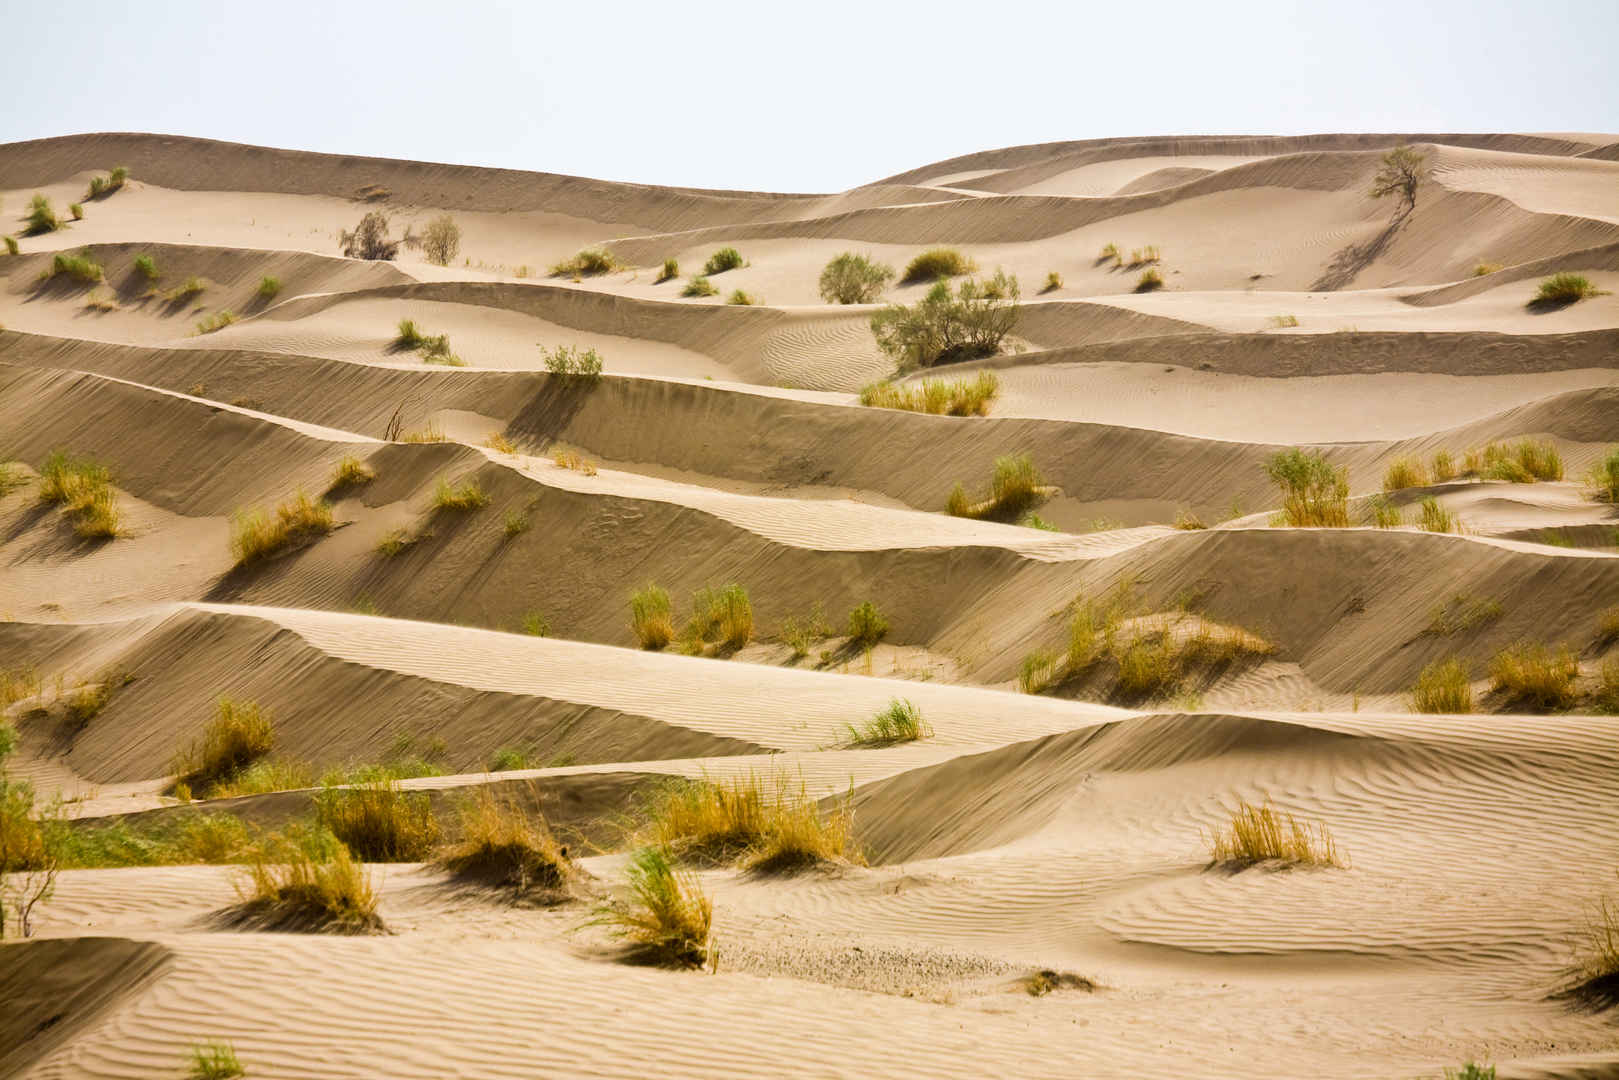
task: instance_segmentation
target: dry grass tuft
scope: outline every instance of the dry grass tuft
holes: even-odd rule
[[[558,467],[581,472],[585,475],[590,476],[598,475],[595,464],[575,451],[559,447],[553,451],[553,461]]]
[[[856,747],[882,747],[929,738],[933,733],[930,726],[925,722],[918,707],[908,700],[895,698],[861,727],[849,726],[849,745]]]
[[[613,272],[623,268],[623,264],[610,252],[605,249],[586,248],[581,250],[574,255],[551,266],[549,273],[551,277],[573,277],[596,276]]]
[[[958,483],[947,502],[947,511],[950,515],[984,520],[1015,521],[1055,490],[1047,486],[1027,453],[1000,457],[995,460],[989,499],[975,503],[970,501],[964,489]]]
[[[753,773],[724,781],[677,781],[661,789],[648,808],[648,833],[655,845],[677,857],[707,864],[735,863],[759,872],[787,872],[818,863],[859,858],[850,841],[852,810],[847,796],[828,814],[823,815],[801,780],[796,787],[780,773],[769,784]]]
[[[238,566],[244,566],[272,555],[302,541],[325,535],[335,528],[331,506],[322,500],[313,500],[300,490],[293,499],[277,506],[274,518],[261,509],[238,511],[233,517],[230,544]]]
[[[238,318],[231,310],[223,309],[197,322],[195,329],[196,335],[204,335],[215,332],[233,324]]]
[[[1055,653],[1045,649],[1039,649],[1024,657],[1021,663],[1018,678],[1019,691],[1026,694],[1037,694],[1043,692],[1052,682],[1058,672],[1058,658]]]
[[[713,296],[718,294],[718,288],[712,284],[706,276],[696,275],[691,277],[681,291],[680,296],[697,298]]]
[[[1347,862],[1338,850],[1330,831],[1324,823],[1313,826],[1301,823],[1292,815],[1279,811],[1268,801],[1261,807],[1242,801],[1225,829],[1207,836],[1211,865],[1239,869],[1265,862],[1279,862],[1289,866],[1345,867]]]
[[[1470,452],[1468,456],[1469,471],[1476,472],[1486,478],[1517,483],[1533,483],[1537,481],[1558,481],[1564,478],[1564,463],[1555,445],[1550,442],[1525,439],[1515,444],[1489,444],[1480,451]]]
[[[461,806],[459,816],[459,841],[441,857],[440,864],[455,875],[510,888],[521,894],[536,889],[555,894],[563,892],[575,871],[565,848],[557,842],[542,814],[528,814],[514,798],[498,798],[486,785]]]
[[[1432,459],[1431,470],[1434,482],[1441,483],[1453,479],[1457,474],[1457,469],[1453,458],[1450,452],[1444,449],[1435,452]]]
[[[1064,284],[1063,280],[1060,274],[1055,271],[1048,272],[1044,287],[1039,291],[1043,294],[1057,291],[1063,288]]]
[[[274,745],[274,733],[271,718],[257,704],[221,697],[217,703],[215,717],[204,730],[201,736],[176,755],[170,769],[181,782],[201,797],[226,784],[270,752]]]
[[[1319,452],[1293,449],[1274,454],[1267,463],[1267,473],[1280,489],[1284,497],[1282,514],[1286,524],[1295,527],[1347,527],[1349,523],[1347,507],[1348,486],[1347,469],[1331,466]]]
[[[719,650],[733,652],[747,645],[753,636],[754,624],[751,603],[746,589],[734,582],[719,589],[702,589],[694,595],[690,620],[682,635],[683,642],[695,647],[684,647],[683,651],[693,654],[703,652],[703,646],[712,644]]]
[[[669,594],[662,588],[651,582],[631,595],[632,628],[642,649],[662,650],[674,639],[675,631]]]
[[[1456,657],[1431,662],[1422,669],[1412,690],[1411,703],[1413,710],[1420,713],[1439,714],[1464,714],[1473,712],[1473,698],[1467,667]]]
[[[1295,328],[1299,326],[1299,319],[1294,315],[1289,314],[1270,317],[1269,321],[1271,326],[1277,328]]]
[[[738,250],[733,247],[725,247],[714,252],[705,263],[702,272],[705,277],[726,272],[744,266],[744,260]]]
[[[1189,509],[1179,510],[1172,526],[1178,530],[1189,531],[1203,530],[1208,527],[1197,514]]]
[[[1578,674],[1578,663],[1572,652],[1564,645],[1554,652],[1541,643],[1519,642],[1496,654],[1488,664],[1494,690],[1507,694],[1513,703],[1526,704],[1542,710],[1570,708],[1575,700],[1574,684]]]
[[[1435,498],[1430,496],[1422,499],[1419,505],[1418,525],[1422,530],[1437,533],[1461,532],[1458,516],[1442,506]]]
[[[1502,264],[1486,261],[1480,261],[1473,267],[1472,276],[1477,277],[1485,276],[1497,272],[1503,268]]]
[[[467,480],[456,486],[452,486],[445,477],[441,476],[436,485],[431,504],[432,510],[463,513],[479,509],[489,504],[490,498],[475,478]]]
[[[1425,486],[1428,482],[1428,477],[1421,462],[1415,458],[1403,457],[1390,463],[1383,480],[1383,491],[1388,492],[1407,488]]]
[[[485,439],[484,445],[489,448],[498,452],[508,454],[514,454],[518,453],[518,446],[501,432],[491,432]]]
[[[341,459],[335,469],[329,490],[336,490],[361,486],[369,483],[375,479],[375,472],[369,465],[351,454]]]
[[[1133,291],[1139,293],[1155,291],[1164,287],[1164,280],[1160,271],[1155,268],[1150,268],[1142,272],[1138,279]]]
[[[110,469],[87,458],[74,458],[64,452],[51,453],[41,465],[38,496],[41,502],[60,506],[73,523],[75,533],[84,539],[111,539],[121,534],[122,527],[117,495],[112,486]]]
[[[761,298],[742,289],[737,288],[726,299],[727,305],[740,306],[756,306],[762,303]]]
[[[863,387],[860,393],[860,404],[867,406],[953,416],[987,416],[989,404],[998,396],[1000,385],[998,377],[992,372],[985,371],[973,377],[953,380],[929,379],[913,384],[873,383]]]
[[[712,904],[694,876],[674,870],[669,853],[659,848],[646,848],[634,854],[628,872],[628,895],[618,902],[600,906],[590,924],[610,926],[615,934],[628,943],[631,960],[669,967],[702,967],[715,957],[711,942]]]
[[[1588,994],[1611,1002],[1619,994],[1619,900],[1605,894],[1594,901],[1577,940],[1574,961],[1575,992]]]
[[[673,280],[679,276],[679,265],[677,260],[671,257],[664,260],[658,276],[653,284],[661,284],[666,281]]]
[[[441,832],[426,792],[405,792],[390,774],[379,779],[365,781],[350,787],[327,786],[316,796],[318,821],[355,855],[365,861],[382,862],[415,862],[427,858],[439,843]]]
[[[976,263],[954,248],[933,248],[916,255],[907,266],[900,280],[900,285],[928,281],[974,273],[977,269]]]
[[[271,835],[255,848],[238,882],[238,892],[243,902],[243,914],[271,927],[353,933],[375,932],[384,928],[377,911],[378,899],[368,873],[343,845],[320,844],[315,837]]]
[[[103,266],[84,255],[74,255],[66,253],[59,253],[54,256],[51,267],[41,275],[41,280],[53,280],[57,278],[64,277],[80,285],[92,285],[104,281],[104,270]]]

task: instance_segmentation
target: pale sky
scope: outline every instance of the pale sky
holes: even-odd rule
[[[433,0],[222,2],[0,0],[6,88],[0,142],[91,131],[150,131],[328,152],[508,167],[659,184],[803,192],[836,191],[961,153],[1025,143],[1126,135],[1271,134],[1354,131],[1619,131],[1619,0],[1349,0],[1290,3],[1144,2],[775,2],[497,2]]]

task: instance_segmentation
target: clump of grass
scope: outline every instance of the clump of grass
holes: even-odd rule
[[[207,283],[197,276],[193,275],[187,277],[179,286],[165,294],[165,298],[169,301],[176,304],[182,304],[203,293],[207,288]]]
[[[435,511],[442,511],[462,513],[474,511],[487,505],[491,499],[475,478],[471,478],[458,485],[451,485],[445,477],[441,476],[437,482],[430,506]]]
[[[196,325],[196,334],[201,335],[212,333],[232,324],[237,320],[237,316],[228,309],[223,309],[199,321]]]
[[[864,255],[851,252],[843,252],[836,256],[824,267],[819,280],[819,294],[826,303],[861,304],[876,302],[894,276],[893,268],[875,261]]]
[[[375,545],[374,550],[383,557],[391,558],[399,554],[415,541],[407,531],[401,528],[396,528],[384,534]]]
[[[1178,512],[1173,524],[1174,529],[1187,531],[1204,530],[1208,527],[1197,514],[1189,509],[1183,509]]]
[[[782,640],[789,645],[794,660],[802,659],[808,655],[811,646],[831,636],[832,628],[827,621],[821,603],[817,602],[806,620],[791,615],[783,622],[780,633]]]
[[[703,967],[712,957],[711,932],[712,904],[694,876],[674,870],[669,852],[651,846],[634,854],[628,872],[628,895],[616,903],[599,906],[591,924],[609,926],[616,935],[627,942],[632,960],[670,967]]]
[[[1039,291],[1043,294],[1059,290],[1065,285],[1061,276],[1057,271],[1050,271],[1047,276],[1043,288]]]
[[[1435,498],[1430,496],[1422,499],[1419,505],[1418,525],[1422,530],[1437,533],[1448,533],[1460,531],[1459,522],[1456,514],[1442,506]]]
[[[1029,455],[1025,453],[999,457],[994,462],[989,499],[975,503],[969,501],[963,488],[957,484],[947,503],[947,512],[954,516],[993,520],[1016,520],[1051,492]]]
[[[282,283],[278,277],[266,275],[261,278],[256,290],[256,295],[259,300],[267,303],[275,298],[282,289]]]
[[[192,1046],[188,1080],[233,1080],[247,1075],[231,1044],[224,1042],[212,1042]],[[97,195],[96,185],[104,182],[100,176],[92,179],[92,193]]]
[[[217,701],[216,714],[199,737],[177,754],[170,768],[179,782],[201,795],[230,781],[274,748],[273,720],[255,703],[222,697]]]
[[[1421,462],[1415,458],[1401,457],[1390,463],[1383,480],[1383,488],[1385,492],[1426,485],[1428,481],[1427,475]]]
[[[1514,444],[1489,444],[1482,451],[1482,474],[1485,478],[1520,483],[1563,480],[1565,471],[1563,460],[1555,445],[1549,441],[1524,439]]]
[[[1104,263],[1109,261],[1122,262],[1122,258],[1120,250],[1116,244],[1112,243],[1107,243],[1100,251],[1097,260],[1098,263]]]
[[[850,842],[852,811],[846,798],[830,814],[822,814],[816,800],[810,797],[801,781],[796,787],[782,774],[769,783],[751,774],[724,781],[682,781],[668,784],[654,798],[648,810],[648,832],[657,846],[680,858],[710,864],[734,862],[751,869],[768,872],[789,870],[820,862],[844,859],[855,854]]]
[[[651,583],[631,594],[632,628],[642,649],[658,650],[666,647],[674,637],[675,632],[669,595],[666,590]]]
[[[597,276],[614,272],[623,268],[623,264],[610,252],[601,248],[587,248],[581,250],[574,255],[552,265],[548,273],[553,277],[574,277]]]
[[[705,263],[702,272],[704,277],[715,275],[741,267],[744,263],[743,256],[733,247],[725,247],[714,252]]]
[[[658,276],[653,284],[660,284],[666,281],[673,280],[679,276],[679,265],[677,260],[671,257],[664,260]]]
[[[738,584],[732,583],[718,589],[702,589],[694,595],[690,620],[682,636],[685,641],[697,643],[699,653],[703,644],[715,644],[726,651],[735,651],[745,646],[752,638],[754,623],[750,600],[746,590]]]
[[[517,446],[501,432],[496,431],[488,434],[484,442],[485,446],[500,453],[511,454],[517,453]]]
[[[62,451],[51,453],[40,467],[39,498],[44,503],[59,505],[73,523],[75,533],[85,539],[111,539],[122,532],[121,514],[109,469],[89,459],[74,458]]]
[[[326,837],[271,835],[257,848],[237,884],[245,913],[272,927],[358,933],[377,931],[384,925],[377,913],[378,898],[368,873],[343,844],[331,844]]]
[[[1163,288],[1164,284],[1163,276],[1158,269],[1150,267],[1139,276],[1133,291],[1139,293],[1154,291]]]
[[[502,747],[490,759],[489,772],[496,772],[526,770],[530,767],[529,758],[523,751],[514,747]]]
[[[1465,1063],[1459,1069],[1445,1068],[1445,1080],[1497,1080],[1497,1073],[1494,1065],[1481,1065],[1470,1061]]]
[[[755,306],[762,301],[756,296],[739,288],[734,290],[726,299],[727,305],[740,306]]]
[[[41,276],[45,279],[53,279],[65,277],[80,285],[91,285],[101,282],[104,278],[104,269],[102,265],[83,255],[74,255],[67,253],[57,253],[53,258],[51,268]]]
[[[575,451],[567,448],[557,447],[553,453],[553,461],[558,467],[581,472],[589,477],[597,475],[596,465]]]
[[[454,875],[514,889],[519,894],[539,890],[555,894],[564,891],[574,871],[565,849],[559,844],[542,815],[526,813],[513,798],[498,798],[485,786],[459,810],[459,841],[441,856],[439,864]]]
[[[397,325],[397,334],[393,341],[395,347],[405,350],[414,350],[421,347],[427,340],[421,331],[418,325],[413,319],[406,318],[400,320]]]
[[[1532,705],[1539,709],[1566,709],[1573,705],[1575,697],[1574,686],[1578,673],[1578,662],[1566,645],[1553,651],[1541,643],[1519,642],[1496,654],[1489,663],[1493,689],[1507,695],[1512,702]]]
[[[87,192],[86,197],[90,199],[96,199],[109,195],[123,187],[128,178],[128,168],[123,166],[119,166],[112,169],[107,176],[95,176],[91,178]]]
[[[14,256],[20,254],[20,245],[14,236],[8,234],[3,237],[3,241],[5,245],[7,254]]]
[[[697,275],[690,278],[679,294],[683,297],[707,297],[717,295],[719,290],[712,284],[706,276]]]
[[[53,208],[48,198],[42,193],[36,193],[32,197],[26,219],[28,224],[23,234],[29,236],[45,234],[62,228],[63,224]]]
[[[1018,685],[1020,692],[1027,694],[1039,694],[1049,686],[1056,674],[1058,665],[1058,659],[1055,653],[1045,649],[1038,649],[1023,658],[1018,675]]]
[[[1477,277],[1485,276],[1497,272],[1503,268],[1502,264],[1486,261],[1479,261],[1472,270],[1472,276]]]
[[[1299,321],[1295,315],[1288,314],[1275,316],[1270,317],[1270,325],[1276,328],[1295,328],[1299,326]]]
[[[1593,467],[1587,479],[1598,500],[1608,502],[1619,502],[1619,448],[1612,450],[1599,462]]]
[[[973,377],[953,380],[929,379],[913,384],[875,383],[863,387],[860,392],[860,403],[864,406],[922,412],[935,415],[966,416],[987,416],[988,406],[998,395],[1000,386],[998,377],[992,372],[984,371]]]
[[[335,468],[329,489],[335,490],[363,486],[375,479],[376,473],[372,467],[355,456],[346,454]]]
[[[81,221],[84,217],[84,211],[82,205],[78,203],[71,203],[69,206],[69,211],[74,221]]]
[[[525,613],[521,621],[522,632],[530,636],[547,637],[551,632],[551,626],[543,614],[537,611]]]
[[[907,266],[900,280],[901,284],[929,281],[975,273],[977,269],[976,263],[956,249],[939,247],[927,250],[915,256]]]
[[[1605,646],[1619,640],[1619,607],[1613,607],[1605,610],[1598,619],[1597,642],[1598,646]],[[2,703],[4,697],[0,697]]]
[[[1606,715],[1619,714],[1619,659],[1610,659],[1603,662],[1598,671],[1596,684],[1591,693],[1591,700],[1594,711]]]
[[[315,798],[318,821],[361,860],[376,862],[415,862],[427,858],[439,843],[441,831],[426,792],[405,792],[392,776],[361,782],[351,787],[326,786]]]
[[[908,700],[896,698],[860,727],[849,726],[849,745],[857,747],[878,747],[921,740],[932,736],[932,731],[916,705]]]
[[[1347,508],[1348,484],[1347,469],[1332,467],[1319,452],[1293,449],[1276,453],[1267,462],[1267,474],[1280,489],[1284,497],[1282,516],[1288,525],[1296,527],[1345,527],[1349,524]]]
[[[1447,450],[1442,449],[1435,452],[1432,458],[1431,471],[1434,482],[1441,483],[1454,479],[1457,474],[1457,468],[1451,453]]]
[[[542,345],[541,352],[546,369],[550,374],[566,378],[592,381],[600,377],[603,369],[603,360],[594,348],[580,349],[576,346],[558,346],[553,349],[547,349]]]
[[[1378,528],[1397,528],[1403,524],[1402,510],[1383,495],[1375,495],[1368,500],[1367,505],[1369,522]]]
[[[1412,708],[1418,713],[1468,714],[1473,711],[1472,691],[1466,666],[1456,657],[1431,662],[1422,669],[1411,693]]]
[[[851,644],[862,649],[871,649],[889,632],[890,626],[888,621],[872,601],[866,600],[852,609],[848,618],[847,629]]]
[[[1600,295],[1600,291],[1586,276],[1562,271],[1541,281],[1531,302],[1531,306],[1563,306],[1588,298]]]
[[[1241,868],[1265,862],[1279,862],[1289,866],[1344,867],[1345,861],[1326,825],[1301,823],[1292,815],[1279,811],[1267,800],[1263,806],[1255,806],[1245,801],[1240,802],[1227,827],[1207,835],[1211,865]]]
[[[1575,993],[1596,991],[1609,999],[1619,983],[1619,902],[1610,895],[1603,895],[1592,904],[1580,934],[1574,957]]]
[[[314,500],[301,490],[291,499],[276,506],[274,519],[262,509],[239,511],[233,516],[230,543],[239,567],[273,555],[302,541],[325,535],[335,528],[331,506],[323,500]]]

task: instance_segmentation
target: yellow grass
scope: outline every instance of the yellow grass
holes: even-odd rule
[[[1575,956],[1575,976],[1583,986],[1600,981],[1607,983],[1619,979],[1619,899],[1612,895],[1604,895],[1594,902],[1579,936]]]
[[[258,909],[276,922],[350,933],[381,929],[382,923],[377,913],[378,898],[368,873],[341,844],[326,852],[314,852],[308,839],[273,836],[257,846],[237,883],[238,893],[245,904]]]
[[[1263,806],[1255,806],[1245,801],[1241,802],[1224,829],[1215,831],[1207,835],[1211,864],[1242,867],[1264,862],[1280,862],[1288,866],[1344,867],[1347,861],[1338,850],[1328,827],[1323,823],[1315,824],[1301,823],[1292,815],[1279,811],[1267,800]]]
[[[1444,449],[1435,452],[1432,459],[1431,470],[1433,480],[1437,483],[1449,481],[1457,475],[1457,467],[1450,452]]]
[[[750,599],[745,589],[737,583],[731,583],[719,589],[704,589],[694,594],[691,618],[682,637],[698,644],[699,653],[703,644],[714,644],[723,650],[735,651],[745,646],[752,638],[754,623]]]
[[[701,967],[714,958],[711,942],[712,904],[694,875],[675,870],[669,852],[656,847],[643,849],[633,856],[628,872],[628,894],[616,902],[599,906],[591,925],[606,925],[629,946],[631,960],[671,967]]]
[[[1507,693],[1513,702],[1528,704],[1540,709],[1564,709],[1572,706],[1575,699],[1574,686],[1578,673],[1578,663],[1572,652],[1564,645],[1553,651],[1541,643],[1519,642],[1496,654],[1488,664],[1494,690]]]
[[[179,782],[201,795],[205,795],[218,786],[226,783],[272,750],[275,741],[272,720],[256,703],[221,697],[216,704],[216,714],[199,737],[177,754],[171,767]]]
[[[405,792],[391,776],[360,783],[350,787],[326,787],[316,798],[319,822],[361,860],[383,862],[411,862],[426,859],[438,844],[441,833],[426,792]]]
[[[1048,687],[1056,674],[1058,666],[1058,657],[1052,652],[1045,649],[1039,649],[1024,657],[1021,663],[1018,678],[1018,685],[1020,692],[1028,694],[1038,694]]]
[[[999,393],[999,379],[993,372],[981,372],[976,377],[952,380],[928,379],[909,384],[875,383],[863,387],[860,392],[860,403],[866,406],[953,416],[987,416],[989,405]]]
[[[632,628],[642,649],[658,650],[667,646],[674,637],[675,631],[670,600],[667,591],[651,582],[631,595]]]
[[[437,482],[431,504],[433,511],[468,512],[484,507],[491,500],[476,479],[469,479],[458,485],[453,486],[442,475]]]
[[[735,863],[764,872],[793,870],[813,863],[858,857],[850,842],[852,811],[847,797],[825,815],[800,781],[796,787],[779,773],[768,783],[753,773],[723,781],[677,781],[666,786],[652,801],[646,832],[653,843],[677,857],[707,864]]]
[[[441,856],[440,862],[450,873],[512,888],[521,893],[530,889],[563,890],[574,871],[565,849],[558,843],[542,814],[527,812],[513,796],[497,797],[487,785],[460,806],[458,825],[459,840]]]
[[[312,500],[302,490],[292,499],[277,506],[274,518],[261,509],[238,511],[233,517],[230,545],[240,567],[270,556],[299,542],[329,533],[334,527],[331,506],[322,500]]]
[[[1390,463],[1383,480],[1383,490],[1387,492],[1407,488],[1425,486],[1428,482],[1427,475],[1421,462],[1415,458],[1403,457]]]
[[[62,452],[53,452],[40,467],[39,498],[42,502],[59,505],[72,522],[75,533],[84,539],[110,539],[122,534],[122,520],[116,491],[112,487],[109,469],[89,459],[73,458]]]
[[[595,464],[575,451],[563,448],[557,448],[553,454],[553,461],[558,467],[581,472],[585,475],[590,476],[598,475]]]
[[[501,453],[514,454],[519,451],[516,445],[501,432],[492,432],[486,437],[484,445],[489,448]]]
[[[1411,703],[1413,710],[1420,713],[1441,714],[1464,714],[1473,712],[1473,696],[1467,669],[1459,659],[1451,658],[1431,662],[1422,669],[1412,690]]]
[[[373,480],[376,474],[372,468],[357,457],[350,455],[344,457],[336,466],[330,486],[333,489],[361,486]]]

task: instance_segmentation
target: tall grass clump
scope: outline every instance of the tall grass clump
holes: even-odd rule
[[[675,635],[671,604],[668,592],[655,584],[649,583],[631,594],[632,628],[641,648],[649,650],[658,650],[667,646]]]
[[[72,523],[76,534],[85,539],[110,539],[122,534],[122,519],[116,491],[112,487],[110,469],[91,460],[75,458],[58,450],[50,454],[40,468],[39,501],[60,506]]]
[[[1422,669],[1411,693],[1412,708],[1419,713],[1461,714],[1473,712],[1473,698],[1467,667],[1456,657],[1431,662]]]
[[[1457,515],[1444,507],[1433,497],[1429,496],[1422,499],[1419,505],[1418,525],[1422,530],[1435,533],[1448,533],[1460,531]]]
[[[205,335],[219,330],[231,325],[237,320],[237,316],[230,309],[223,309],[197,322],[195,329],[196,334]]]
[[[172,303],[182,304],[203,293],[207,288],[207,283],[194,274],[186,278],[180,285],[165,294],[165,298]]]
[[[712,644],[725,651],[735,651],[745,646],[752,638],[754,623],[750,600],[746,590],[738,584],[732,583],[718,589],[703,589],[694,594],[691,617],[683,634],[683,641],[692,643],[691,652],[701,652],[704,645]]]
[[[663,261],[659,274],[653,284],[659,284],[677,278],[679,274],[679,264],[677,259],[671,257]]]
[[[451,485],[446,477],[441,476],[437,482],[430,506],[435,511],[463,513],[479,509],[487,505],[490,498],[475,478],[468,479],[459,485]]]
[[[1477,277],[1487,276],[1490,274],[1497,272],[1503,268],[1503,264],[1487,261],[1481,261],[1474,265],[1472,276]]]
[[[1575,698],[1574,686],[1578,673],[1578,663],[1572,652],[1565,645],[1553,651],[1542,643],[1518,642],[1496,654],[1488,664],[1494,690],[1505,693],[1515,703],[1528,704],[1540,709],[1566,709],[1573,705]]]
[[[970,278],[959,283],[953,291],[949,282],[941,279],[914,305],[890,304],[873,314],[868,322],[879,348],[894,359],[900,371],[995,355],[1018,322],[1021,295],[1017,279],[999,270],[987,279]]]
[[[1574,958],[1575,991],[1595,991],[1610,999],[1619,989],[1619,900],[1611,895],[1603,895],[1593,903],[1578,938]]]
[[[1278,487],[1283,495],[1283,517],[1288,525],[1296,527],[1345,527],[1349,524],[1347,506],[1348,486],[1347,469],[1332,467],[1319,452],[1293,449],[1276,453],[1266,464],[1267,474]]]
[[[988,500],[972,502],[958,483],[947,503],[947,512],[953,516],[990,520],[1016,520],[1052,491],[1027,453],[998,457],[994,463]]]
[[[1530,305],[1561,306],[1599,295],[1600,291],[1586,276],[1563,271],[1541,281]]]
[[[1441,483],[1454,479],[1458,471],[1453,457],[1448,450],[1441,449],[1435,452],[1432,458],[1431,471],[1434,482]]]
[[[1017,682],[1020,692],[1027,694],[1039,694],[1048,687],[1058,672],[1058,656],[1048,649],[1039,649],[1022,658]]]
[[[142,254],[135,257],[132,266],[134,273],[149,284],[156,282],[161,276],[155,260],[148,254]]]
[[[836,256],[824,267],[819,280],[819,292],[824,302],[842,304],[863,304],[875,302],[896,274],[893,268],[877,262],[862,254],[843,252]]]
[[[1378,528],[1398,528],[1404,523],[1401,508],[1382,495],[1376,495],[1367,500],[1368,522]]]
[[[564,889],[573,873],[573,865],[541,814],[528,814],[513,797],[499,798],[485,785],[459,808],[458,841],[439,858],[440,865],[455,875],[506,887],[523,894],[533,889],[557,893]]]
[[[69,206],[69,211],[74,221],[81,221],[84,217],[84,211],[82,205],[78,203],[71,203]]]
[[[7,254],[13,256],[18,255],[20,251],[20,247],[15,237],[11,235],[7,234],[3,238]]]
[[[783,774],[765,782],[756,773],[721,781],[677,781],[662,788],[649,804],[647,832],[658,847],[679,858],[707,864],[734,863],[760,871],[785,871],[820,862],[843,859],[855,853],[849,841],[853,815],[847,798],[825,815],[800,781],[796,786]]]
[[[1100,251],[1096,261],[1100,264],[1111,261],[1121,263],[1123,258],[1120,250],[1115,243],[1107,243]]]
[[[712,904],[694,875],[674,870],[669,852],[651,846],[635,853],[629,867],[627,896],[598,908],[591,924],[607,926],[627,944],[631,960],[670,967],[703,967],[712,957],[711,932]]]
[[[581,250],[572,256],[552,265],[549,271],[551,277],[573,277],[596,276],[613,272],[622,268],[623,264],[609,250],[598,248],[587,248]]]
[[[261,279],[255,291],[257,298],[262,302],[268,303],[278,295],[282,288],[282,283],[280,279],[266,274]]]
[[[118,166],[113,168],[107,176],[94,176],[90,181],[86,197],[92,199],[104,197],[122,188],[129,176],[127,167]]]
[[[53,208],[48,198],[42,193],[37,193],[32,196],[26,219],[28,223],[23,235],[40,235],[61,229],[63,224]]]
[[[1060,290],[1063,286],[1064,282],[1060,274],[1055,271],[1048,272],[1044,286],[1041,290],[1042,294]]]
[[[1610,452],[1593,467],[1588,477],[1588,482],[1598,500],[1608,502],[1619,502],[1619,447]]]
[[[178,780],[199,795],[205,795],[234,779],[273,749],[275,739],[271,717],[255,703],[222,697],[217,702],[215,716],[200,735],[176,755],[171,767]]]
[[[368,873],[344,845],[331,843],[329,837],[273,834],[257,847],[237,884],[244,912],[272,927],[358,933],[381,930],[382,922],[377,913],[378,898]]]
[[[1344,867],[1345,862],[1324,822],[1313,826],[1300,822],[1292,815],[1279,811],[1268,801],[1262,806],[1255,806],[1245,801],[1240,802],[1227,826],[1207,835],[1211,864],[1240,868],[1266,862],[1280,862],[1288,866]]]
[[[335,527],[331,507],[323,500],[314,500],[300,490],[292,499],[277,506],[274,517],[260,508],[238,512],[233,516],[230,545],[240,567],[270,556],[295,544],[327,534]]]
[[[861,727],[849,726],[849,745],[857,747],[879,747],[920,740],[932,736],[932,729],[923,719],[920,709],[909,700],[894,698]]]
[[[977,269],[976,263],[956,249],[940,247],[927,250],[914,257],[906,267],[900,280],[901,284],[931,281],[974,273]]]
[[[335,490],[362,486],[372,481],[376,475],[373,468],[355,456],[347,454],[335,468],[329,489]]]
[[[707,297],[717,295],[719,290],[709,280],[706,276],[697,275],[690,278],[679,294],[683,297]]]
[[[755,306],[762,302],[755,294],[750,294],[739,288],[734,290],[726,299],[726,304],[734,306]]]
[[[733,247],[725,247],[714,252],[705,263],[702,272],[705,277],[715,275],[744,266],[743,256]]]
[[[361,860],[376,862],[415,862],[427,858],[439,844],[441,831],[426,792],[405,792],[391,775],[346,787],[327,786],[315,797],[318,821]]]
[[[1484,478],[1517,483],[1533,483],[1537,481],[1558,481],[1563,479],[1565,472],[1564,463],[1555,445],[1547,440],[1524,439],[1514,444],[1489,444],[1481,451],[1478,469]]]
[[[998,377],[992,372],[984,371],[973,377],[954,380],[926,379],[914,384],[872,383],[860,390],[860,403],[864,406],[922,412],[935,415],[966,416],[987,416],[989,404],[998,396],[1000,386]]]
[[[102,265],[83,255],[74,255],[67,253],[58,253],[54,256],[51,268],[44,276],[50,279],[65,277],[80,285],[91,285],[104,281],[104,269]]]
[[[890,630],[889,622],[872,601],[867,600],[856,606],[850,613],[847,624],[848,635],[852,645],[865,649],[869,649],[876,645]]]
[[[1164,280],[1160,271],[1154,267],[1148,267],[1139,277],[1133,291],[1139,293],[1154,291],[1164,287]]]
[[[1391,462],[1383,479],[1383,491],[1388,492],[1407,488],[1424,486],[1429,482],[1422,463],[1415,458],[1403,457]]]

